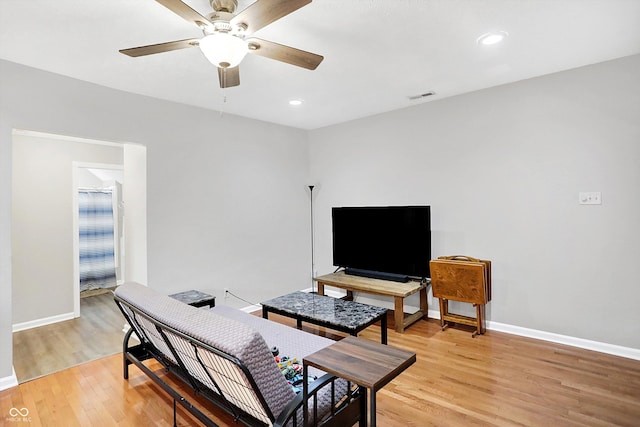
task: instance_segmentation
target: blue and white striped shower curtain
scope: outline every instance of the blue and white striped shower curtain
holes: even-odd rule
[[[110,190],[79,190],[78,196],[79,212],[79,257],[80,291],[112,287],[116,285],[116,275],[114,251],[114,223],[112,201],[112,194]]]

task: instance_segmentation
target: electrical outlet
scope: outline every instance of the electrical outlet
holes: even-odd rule
[[[598,205],[602,204],[601,196],[601,192],[579,192],[579,203],[583,205]]]
[[[225,287],[224,290],[224,299],[226,300],[228,296],[229,290],[230,289]]]

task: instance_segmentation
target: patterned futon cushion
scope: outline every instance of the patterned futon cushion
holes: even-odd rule
[[[236,357],[246,365],[272,412],[277,416],[295,395],[274,361],[269,347],[261,335],[249,325],[229,317],[219,315],[212,311],[192,307],[137,283],[130,282],[124,284],[116,289],[116,295],[156,319],[177,330]]]

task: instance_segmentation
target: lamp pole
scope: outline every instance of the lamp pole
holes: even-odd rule
[[[310,193],[311,197],[310,208],[310,213],[311,235],[311,275],[312,293],[315,293],[314,273],[314,229],[313,206],[313,193],[314,185],[309,185]]]

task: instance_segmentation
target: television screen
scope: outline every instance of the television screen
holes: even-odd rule
[[[430,206],[390,206],[388,207],[333,207],[332,212],[333,260],[334,266],[350,269],[365,270],[407,276],[414,278],[430,278],[429,265],[431,253]]]

